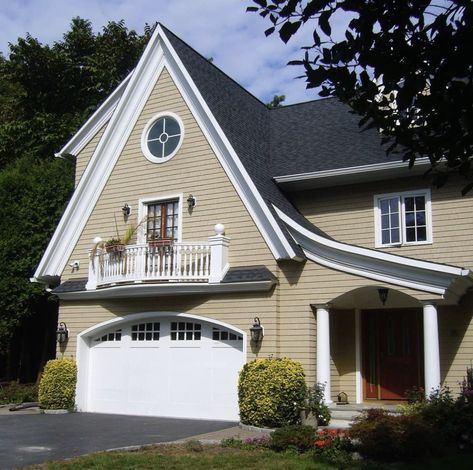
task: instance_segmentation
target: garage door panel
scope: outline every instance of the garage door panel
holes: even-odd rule
[[[90,351],[89,410],[125,414],[234,420],[238,419],[237,384],[239,371],[244,364],[243,339],[241,335],[230,330],[215,327],[212,323],[183,317],[162,317],[144,321],[125,324],[120,331],[120,338],[112,345],[110,340],[103,349],[93,345]],[[110,338],[106,331],[101,337]]]

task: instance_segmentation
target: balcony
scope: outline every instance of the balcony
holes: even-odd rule
[[[229,239],[223,235],[223,226],[216,224],[216,235],[211,237],[206,242],[164,242],[156,244],[145,244],[123,245],[112,250],[91,250],[90,255],[88,281],[86,287],[87,291],[120,284],[141,283],[220,283],[228,269],[228,255]]]

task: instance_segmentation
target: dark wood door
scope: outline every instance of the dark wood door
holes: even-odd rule
[[[406,390],[421,386],[420,347],[420,311],[407,309],[405,310],[389,310],[364,312],[364,329],[363,327],[365,394],[366,398],[387,399],[404,399]]]

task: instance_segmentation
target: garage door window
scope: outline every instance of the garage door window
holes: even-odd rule
[[[160,338],[160,322],[149,322],[147,323],[143,323],[132,325],[131,332],[131,337],[132,341],[158,341]]]
[[[212,337],[214,341],[242,341],[242,336],[228,331],[217,328],[214,327],[212,333]]]
[[[197,341],[201,340],[201,324],[192,322],[171,322],[171,341]]]
[[[94,341],[97,342],[116,341],[121,341],[122,330],[118,328],[118,330],[106,334],[96,338]]]

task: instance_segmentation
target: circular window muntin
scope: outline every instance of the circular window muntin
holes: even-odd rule
[[[184,128],[183,123],[179,116],[172,112],[162,112],[153,116],[147,123],[143,131],[141,138],[141,147],[143,153],[148,160],[154,163],[164,163],[173,157],[179,149],[182,143],[184,135]],[[159,141],[163,143],[169,142],[169,138],[177,136],[178,134],[169,135],[165,131],[165,127],[163,128],[163,132],[156,138],[149,140],[148,136],[154,125],[160,118],[171,118],[175,120],[179,126],[180,132],[179,140],[174,150],[169,155],[162,157],[158,157],[151,152],[148,145],[149,141]],[[165,148],[163,147],[163,152]]]

